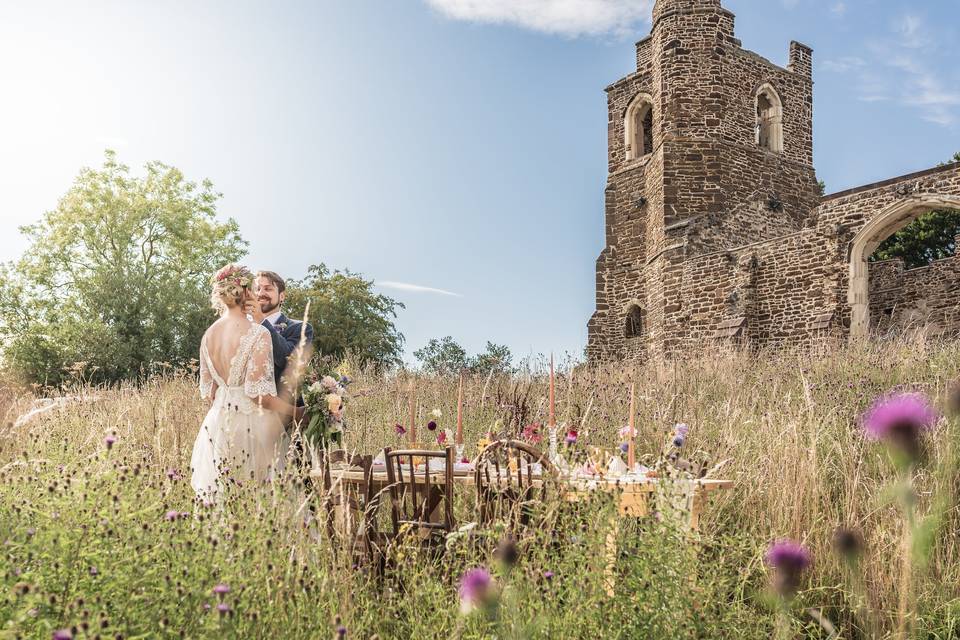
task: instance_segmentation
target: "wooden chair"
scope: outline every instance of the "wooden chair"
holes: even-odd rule
[[[533,514],[533,507],[547,498],[551,487],[555,485],[557,475],[555,467],[542,452],[524,442],[513,440],[499,440],[486,447],[476,460],[475,481],[477,492],[477,504],[480,524],[487,524],[502,519],[509,519],[512,527],[528,525]],[[534,464],[540,464],[540,474],[534,475]]]
[[[375,526],[375,518],[371,518],[369,511],[373,502],[372,467],[373,456],[357,454],[351,455],[342,449],[323,452],[321,462],[323,473],[324,496],[323,500],[327,532],[333,548],[336,549],[336,517],[338,510],[346,517],[354,517],[358,526],[349,528],[345,541],[355,554],[360,546],[362,553],[368,547],[366,537],[371,535],[370,526]],[[332,481],[331,466],[339,464],[362,470],[363,479],[360,483],[349,487]]]
[[[391,515],[394,539],[398,540],[402,534],[410,534],[410,540],[416,540],[420,546],[443,546],[446,535],[454,530],[453,501],[454,482],[453,478],[454,460],[454,447],[446,447],[443,451],[427,450],[391,450],[388,446],[384,451],[391,503]],[[443,469],[430,469],[430,460],[442,460]],[[442,506],[441,517],[437,520],[432,519],[432,514]],[[435,477],[439,471],[443,481]],[[417,467],[418,463],[423,464],[422,468]]]

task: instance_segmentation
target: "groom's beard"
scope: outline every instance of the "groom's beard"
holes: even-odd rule
[[[272,305],[268,302],[269,303],[261,303],[261,310],[263,314],[268,315],[272,313],[280,307],[279,303]]]

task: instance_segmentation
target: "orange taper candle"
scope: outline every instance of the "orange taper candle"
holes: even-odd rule
[[[553,355],[551,352],[550,363],[549,392],[548,425],[548,426],[553,427],[555,426],[555,393],[554,364]]]
[[[415,382],[411,379],[410,388],[409,410],[410,414],[410,425],[409,438],[410,442],[416,442],[416,421],[415,408],[416,404],[415,393]]]
[[[459,382],[457,406],[457,422],[455,438],[455,444],[459,445],[463,445],[463,374],[461,373],[459,378]]]

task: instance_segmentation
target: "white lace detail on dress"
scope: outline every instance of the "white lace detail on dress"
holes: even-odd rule
[[[204,339],[201,343],[199,370],[199,383],[201,399],[207,400],[212,398],[212,389],[214,382],[213,376],[211,373],[211,369],[208,363],[209,359]]]
[[[272,344],[268,330],[261,325],[255,325],[251,333],[252,337],[247,345],[246,362],[243,385],[245,394],[252,399],[261,396],[276,396],[277,392],[275,380]]]

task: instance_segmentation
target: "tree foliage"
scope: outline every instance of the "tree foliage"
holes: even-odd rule
[[[422,348],[413,352],[425,372],[436,375],[454,375],[464,371],[481,374],[510,372],[512,364],[512,355],[508,347],[487,341],[485,351],[471,357],[467,355],[466,350],[449,335],[439,339],[433,338]]]
[[[956,238],[960,233],[960,210],[935,210],[921,216],[883,241],[868,259],[873,262],[898,258],[903,259],[905,268],[915,268],[929,265],[933,261],[949,257],[956,253]],[[952,157],[951,162],[960,162],[960,151]]]
[[[187,180],[179,170],[158,162],[147,163],[144,176],[135,176],[108,150],[101,169],[84,168],[55,209],[45,214],[39,222],[21,228],[31,245],[18,262],[4,267],[1,301],[4,363],[36,383],[59,384],[78,361],[93,382],[111,382],[140,375],[159,362],[179,366],[195,358],[201,335],[214,316],[209,303],[209,276],[224,264],[241,258],[246,246],[233,219],[222,223],[216,219],[216,204],[220,197],[208,180],[198,184]]]
[[[425,372],[437,375],[446,375],[457,374],[467,369],[468,365],[468,355],[464,348],[449,335],[439,339],[431,338],[426,346],[414,351],[414,355],[420,363]]]
[[[404,337],[396,328],[393,321],[403,304],[385,295],[374,293],[372,281],[348,270],[331,270],[324,264],[309,266],[307,277],[287,283],[285,313],[292,318],[302,318],[308,300],[311,304],[308,318],[314,329],[315,338],[314,345],[316,354],[340,360],[349,353],[362,363],[380,366],[400,364]]]

